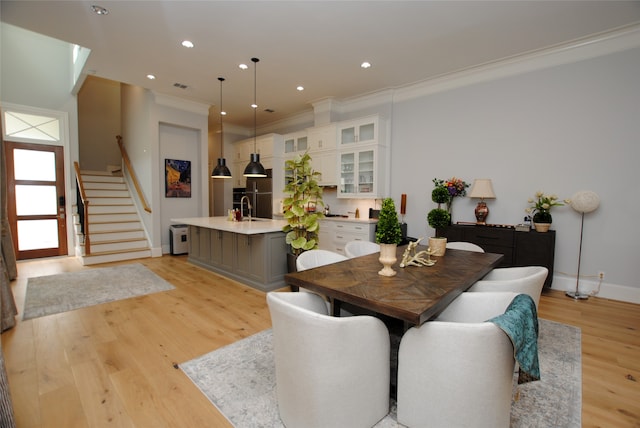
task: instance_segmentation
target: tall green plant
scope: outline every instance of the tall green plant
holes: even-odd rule
[[[451,197],[449,192],[446,187],[441,186],[436,183],[436,186],[432,192],[432,201],[438,204],[438,207],[433,209],[428,213],[427,218],[428,224],[435,229],[440,229],[448,226],[451,220],[451,216],[448,210],[441,208],[441,204],[445,204],[450,203]]]
[[[393,199],[391,198],[385,198],[383,201],[378,220],[376,234],[376,242],[382,244],[399,244],[402,240],[402,233],[401,228]]]
[[[285,162],[285,175],[288,180],[284,190],[286,196],[283,202],[284,217],[288,224],[282,228],[286,235],[286,243],[290,246],[292,253],[296,256],[305,251],[318,248],[319,219],[323,217],[322,210],[324,206],[322,195],[323,189],[317,184],[322,174],[313,170],[311,163],[311,157],[307,152]]]

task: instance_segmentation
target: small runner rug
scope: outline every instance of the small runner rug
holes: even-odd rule
[[[239,428],[270,427],[285,428],[279,418],[275,388],[275,372],[272,339],[272,330],[269,329],[179,365],[182,370],[233,425]],[[514,377],[514,397],[511,414],[511,427],[581,427],[581,332],[579,328],[546,320],[540,319],[539,356],[541,371],[541,380],[517,386],[517,371]],[[396,423],[395,402],[391,401],[391,412],[374,427],[379,428],[391,428],[404,426]]]
[[[174,286],[157,275],[141,264],[137,263],[120,266],[90,269],[81,271],[39,277],[29,278],[27,284],[23,320],[35,318],[64,312],[95,305],[173,289]]]

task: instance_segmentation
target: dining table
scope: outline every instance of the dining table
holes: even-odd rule
[[[436,262],[431,266],[399,266],[407,246],[397,246],[396,254],[397,260],[393,267],[396,272],[395,276],[384,276],[377,273],[383,268],[379,258],[379,252],[285,275],[285,283],[295,290],[301,287],[328,297],[332,304],[333,316],[339,316],[342,305],[347,304],[378,314],[403,321],[406,327],[417,326],[436,317],[457,297],[501,263],[503,255],[499,254],[447,249],[443,256],[430,256]],[[415,252],[427,250],[427,247],[418,245]]]

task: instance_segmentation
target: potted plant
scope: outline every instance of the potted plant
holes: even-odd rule
[[[533,214],[532,218],[536,231],[541,232],[547,232],[549,229],[552,222],[552,217],[550,211],[553,206],[562,206],[566,203],[570,203],[570,200],[565,200],[564,203],[559,201],[557,196],[555,194],[549,195],[544,194],[541,190],[535,193],[535,198],[529,198],[528,203],[533,205],[524,210],[529,214]]]
[[[451,220],[451,216],[447,209],[441,208],[441,204],[449,204],[451,200],[450,193],[446,187],[437,185],[432,192],[432,201],[438,204],[438,207],[433,209],[428,213],[427,218],[428,224],[437,231],[450,225]],[[432,251],[434,256],[444,256],[446,249],[446,238],[434,236],[429,238],[429,246]]]
[[[397,273],[392,269],[392,265],[397,261],[396,252],[397,245],[402,241],[402,232],[394,202],[392,198],[385,198],[382,203],[382,206],[379,214],[376,232],[376,241],[380,246],[380,255],[379,260],[383,265],[383,269],[377,273],[384,276],[393,276]]]
[[[295,262],[298,255],[305,251],[318,248],[319,219],[323,217],[322,209],[324,205],[322,197],[323,189],[318,184],[321,173],[314,171],[311,164],[311,158],[309,153],[296,155],[293,159],[285,160],[285,174],[287,181],[284,189],[285,197],[283,204],[284,217],[287,223],[282,229],[286,234],[286,242],[289,246],[288,263],[289,272],[296,272]]]

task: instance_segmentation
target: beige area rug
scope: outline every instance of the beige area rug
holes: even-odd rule
[[[24,320],[55,314],[95,305],[173,289],[175,287],[139,263],[114,267],[89,269],[81,271],[40,277],[28,278],[23,315]]]
[[[278,414],[275,386],[275,370],[273,356],[272,331],[269,329],[179,365],[182,370],[234,426],[240,428],[254,428],[259,427],[284,428]],[[523,428],[527,427],[581,427],[581,332],[579,328],[546,320],[540,319],[539,358],[541,369],[541,380],[517,386],[517,371],[514,377],[514,397],[511,414],[511,427]],[[396,421],[395,402],[390,400],[391,412],[374,428],[390,428],[405,427]]]

